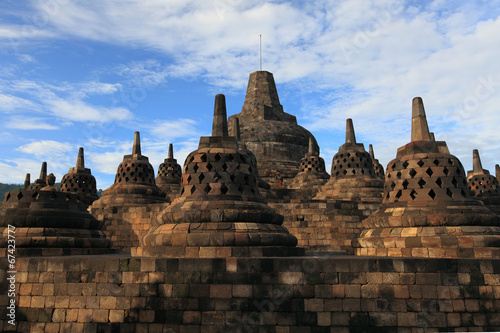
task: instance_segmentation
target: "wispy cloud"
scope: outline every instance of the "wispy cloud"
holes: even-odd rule
[[[59,128],[59,127],[52,124],[47,123],[48,119],[40,118],[36,118],[20,116],[14,116],[9,118],[9,119],[5,124],[6,127],[10,129],[31,130],[55,130]]]

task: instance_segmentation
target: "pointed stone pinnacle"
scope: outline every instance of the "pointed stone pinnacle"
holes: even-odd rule
[[[499,178],[500,180],[500,165],[498,164],[496,164],[495,167],[495,175],[498,181],[499,180],[500,182]]]
[[[352,119],[350,118],[348,118],[346,122],[346,143],[350,143],[355,144],[356,142],[355,134]]]
[[[434,132],[430,132],[429,135],[430,135],[430,139],[431,141],[435,141],[435,137]]]
[[[313,137],[311,136],[309,137],[308,150],[308,154],[312,155],[314,152],[313,146],[314,142],[313,141]]]
[[[132,151],[132,155],[135,157],[141,156],[141,149],[140,138],[140,134],[137,130],[134,135],[133,147]]]
[[[228,135],[227,115],[226,110],[225,96],[223,94],[219,94],[215,96],[214,114],[213,119],[212,136],[214,137],[218,136],[219,137],[227,137]]]
[[[232,133],[238,142],[241,141],[241,135],[240,131],[239,118],[233,116],[231,126],[232,124]]]
[[[473,172],[475,173],[479,173],[483,171],[483,170],[479,154],[477,149],[474,149],[473,152]]]
[[[411,137],[411,141],[431,141],[431,137],[430,135],[424,107],[423,102],[421,97],[415,97],[412,102],[412,118]]]
[[[174,158],[173,151],[173,145],[171,142],[169,145],[168,155],[168,159],[172,159]]]
[[[77,159],[76,167],[79,168],[85,168],[84,157],[84,148],[80,146]]]
[[[25,179],[24,185],[24,189],[27,189],[30,184],[30,173],[27,173]]]
[[[47,176],[47,162],[43,162],[42,165],[40,173],[40,175],[39,179],[45,181],[45,180]]]
[[[372,144],[369,144],[369,154],[373,161],[375,158],[374,153],[373,146]]]

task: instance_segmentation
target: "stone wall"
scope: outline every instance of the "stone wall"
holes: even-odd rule
[[[345,257],[192,259],[135,259],[110,255],[60,258],[18,258],[16,279],[17,297],[16,328],[5,321],[8,301],[5,284],[0,291],[0,329],[29,332],[291,332],[408,332],[500,330],[500,260],[482,259],[406,259]],[[2,269],[0,279],[6,282],[6,274]],[[0,259],[3,268],[7,260]]]

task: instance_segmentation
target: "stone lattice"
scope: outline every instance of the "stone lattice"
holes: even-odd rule
[[[376,177],[382,180],[386,179],[385,178],[385,174],[383,165],[380,164],[379,160],[375,158],[372,144],[370,144],[369,147],[369,153],[371,158],[373,162],[373,166]]]
[[[482,166],[478,150],[474,148],[473,155],[473,170],[467,172],[467,180],[469,189],[470,189],[475,197],[483,202],[489,208],[497,214],[500,214],[500,206],[499,183],[496,177],[491,175],[489,171],[482,168]]]
[[[315,199],[324,200],[330,199],[345,200],[350,200],[360,202],[381,202],[382,196],[383,181],[377,178],[370,155],[364,148],[364,145],[356,142],[355,134],[353,124],[351,119],[347,119],[346,126],[346,143],[340,147],[338,153],[333,157],[331,171],[331,178],[321,189]]]
[[[500,257],[500,249],[496,247],[500,244],[500,235],[499,218],[480,202],[472,197],[468,188],[463,167],[459,160],[449,153],[446,143],[433,140],[429,132],[422,100],[418,97],[413,100],[412,121],[412,142],[398,149],[396,158],[388,164],[386,176],[383,201],[379,209],[363,222],[365,229],[354,243],[358,255],[425,257]]]
[[[297,241],[282,225],[283,217],[270,208],[261,197],[257,185],[257,166],[247,150],[239,150],[236,138],[228,135],[225,101],[224,95],[217,95],[215,104],[212,137],[201,137],[199,148],[188,155],[185,162],[181,184],[182,188],[180,196],[167,207],[158,218],[158,224],[143,240],[143,247],[132,250],[132,255],[162,257],[220,257],[243,256],[269,256],[298,254],[303,253],[303,249],[295,248]]]
[[[95,177],[91,173],[91,169],[85,168],[84,159],[84,151],[82,147],[80,147],[77,160],[76,167],[70,168],[67,174],[63,176],[61,183],[61,191],[66,192],[79,194],[83,199],[85,204],[90,205],[99,198],[97,194],[97,190]]]
[[[156,185],[165,192],[170,202],[174,199],[179,195],[180,191],[180,185],[182,173],[182,169],[174,157],[173,152],[173,144],[169,144],[168,158],[164,159],[164,162],[160,164],[158,170],[158,174],[156,178]]]
[[[104,222],[103,230],[108,238],[113,241],[113,248],[127,252],[133,247],[140,246],[140,240],[152,226],[151,222],[156,218],[156,214],[163,209],[163,204],[168,203],[165,193],[155,185],[154,170],[147,157],[141,154],[140,138],[139,132],[135,132],[132,154],[124,156],[123,162],[118,166],[114,184],[103,192],[101,198],[93,203],[89,210],[99,220]]]
[[[229,118],[238,118],[241,131],[241,137],[249,150],[253,152],[257,159],[260,177],[270,184],[275,182],[274,178],[276,170],[280,170],[285,180],[293,178],[299,171],[300,160],[308,151],[308,143],[311,133],[297,124],[296,117],[283,111],[283,107],[280,103],[274,79],[272,73],[265,71],[257,71],[250,74],[244,105],[241,112]],[[318,151],[316,143],[313,150]]]
[[[0,231],[3,235],[0,239],[0,256],[7,256],[8,225],[15,226],[15,256],[41,256],[60,255],[97,254],[110,253],[111,242],[105,236],[101,229],[102,223],[96,220],[87,210],[87,206],[81,196],[77,194],[61,192],[54,185],[55,177],[51,174],[46,177],[48,185],[40,189],[24,189],[8,192],[0,206]]]

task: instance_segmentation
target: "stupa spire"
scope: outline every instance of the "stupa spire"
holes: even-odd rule
[[[30,173],[27,173],[25,179],[24,185],[24,189],[27,189],[29,187],[30,183]]]
[[[495,167],[495,173],[497,180],[500,179],[500,165],[498,164],[496,164]]]
[[[42,165],[40,173],[40,175],[39,179],[44,181],[45,182],[47,175],[47,162],[43,162]]]
[[[374,153],[373,146],[372,144],[369,144],[369,154],[373,161],[375,158]]]
[[[351,118],[348,118],[346,122],[346,142],[344,143],[350,143],[355,144],[356,142],[355,133],[352,120]]]
[[[168,159],[172,159],[174,158],[173,151],[173,145],[171,142],[169,145],[168,155]]]
[[[430,135],[427,121],[424,107],[423,102],[421,97],[415,97],[412,102],[412,118],[411,137],[411,141],[431,141],[431,137]]]
[[[218,94],[215,99],[214,112],[213,120],[212,135],[214,137],[227,137],[228,135],[227,115],[226,110],[225,96],[222,94]]]
[[[310,136],[309,139],[308,150],[308,154],[312,155],[314,152],[314,144],[312,136]]]
[[[140,138],[140,134],[137,130],[134,135],[133,147],[132,151],[132,155],[135,157],[141,156],[141,149]]]
[[[84,148],[80,146],[77,159],[76,167],[79,168],[85,168],[84,157]]]
[[[480,158],[479,153],[477,149],[474,149],[473,152],[473,171],[476,175],[476,173],[480,173],[483,171],[482,164]]]

